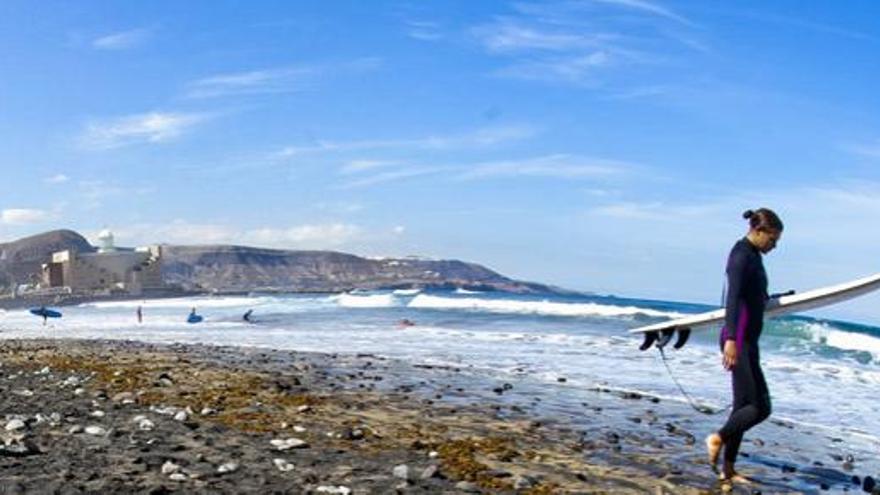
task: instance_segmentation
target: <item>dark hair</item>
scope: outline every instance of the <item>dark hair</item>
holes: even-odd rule
[[[784,225],[776,213],[767,208],[760,208],[756,210],[746,210],[742,217],[749,220],[750,228],[754,230],[761,230],[765,231],[770,230],[783,231]]]

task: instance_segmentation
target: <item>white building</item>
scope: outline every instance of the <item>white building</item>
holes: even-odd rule
[[[115,247],[113,233],[106,229],[98,235],[99,247],[96,253],[79,253],[69,250],[53,253],[51,262],[42,265],[42,279],[41,288],[65,287],[73,292],[141,294],[146,291],[165,289],[161,275],[162,261],[162,247],[157,245],[132,249]]]

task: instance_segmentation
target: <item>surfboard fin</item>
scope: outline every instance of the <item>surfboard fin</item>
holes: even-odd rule
[[[657,340],[656,345],[658,348],[662,348],[666,346],[670,341],[675,333],[675,329],[668,329],[662,331],[662,336]]]
[[[644,332],[644,338],[643,343],[640,345],[639,350],[644,351],[651,347],[652,344],[657,340],[659,336],[659,332]]]
[[[673,347],[676,349],[682,348],[687,342],[691,333],[691,329],[687,328],[683,328],[678,331],[678,337]]]

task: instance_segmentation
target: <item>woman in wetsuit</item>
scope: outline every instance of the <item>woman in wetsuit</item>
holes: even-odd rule
[[[735,244],[730,253],[727,264],[727,288],[725,300],[725,325],[721,332],[722,365],[731,372],[733,393],[732,411],[725,425],[706,439],[710,464],[715,468],[723,446],[724,456],[721,476],[723,480],[747,481],[736,473],[734,467],[744,433],[767,418],[771,412],[771,404],[769,392],[760,364],[759,339],[762,329],[765,306],[768,299],[767,278],[761,256],[774,249],[782,234],[783,224],[777,215],[769,209],[763,208],[754,211],[748,210],[742,216],[749,220],[750,229],[747,235]]]

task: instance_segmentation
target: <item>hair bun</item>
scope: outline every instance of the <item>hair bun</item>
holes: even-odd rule
[[[749,209],[750,210],[746,210],[742,215],[744,219],[749,219],[755,214],[753,210]]]

